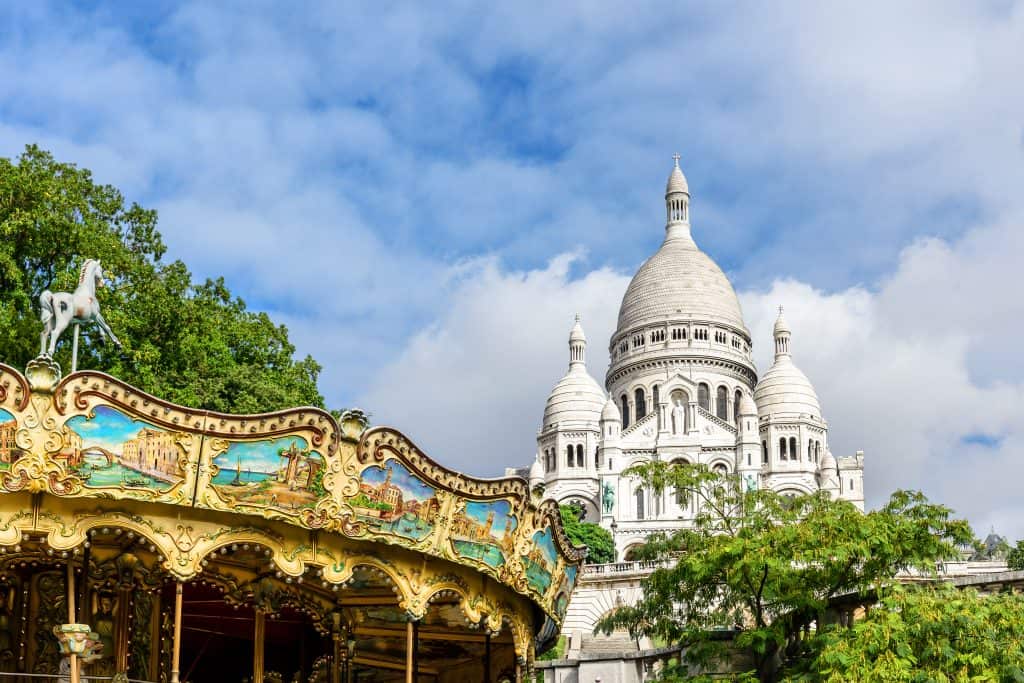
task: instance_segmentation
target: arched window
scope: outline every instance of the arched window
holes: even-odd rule
[[[635,391],[635,408],[636,420],[638,421],[646,415],[646,409],[645,394],[643,388],[637,388]]]
[[[799,460],[799,451],[797,448],[797,442],[795,437],[790,437],[790,451],[791,459],[795,460]]]
[[[584,448],[582,444],[578,444],[576,448],[576,467],[585,467]]]
[[[769,461],[767,441],[763,439],[762,444],[762,464],[767,465]]]
[[[654,385],[652,389],[652,404],[651,408],[657,415],[657,420],[659,431],[661,428],[661,411],[659,405],[660,400],[659,391],[659,385]]]
[[[742,394],[741,390],[736,390],[734,395],[733,408],[733,414],[735,423],[738,428],[740,424],[740,405]]]
[[[727,411],[728,397],[728,389],[724,386],[718,386],[716,394],[716,416],[724,420],[728,419]]]
[[[820,457],[821,451],[821,445],[820,441],[816,441],[815,444],[815,462],[818,462]]]
[[[629,424],[629,411],[628,398],[625,394],[621,396],[622,427],[624,429],[628,428]]]
[[[779,445],[780,455],[779,453],[780,460],[787,460],[787,443],[785,438],[781,437],[779,440]]]
[[[638,488],[635,495],[636,501],[636,520],[642,520],[645,518],[644,502],[644,491],[642,488]]]
[[[698,403],[699,407],[706,411],[710,411],[709,396],[709,389],[708,385],[704,383],[700,383],[698,387]]]
[[[728,468],[723,463],[718,463],[713,467],[713,471],[717,474],[722,475],[728,475]]]
[[[690,506],[690,493],[684,488],[676,488],[674,492],[675,503],[680,510],[688,510]]]
[[[574,466],[574,450],[571,444],[567,446],[567,455],[566,466],[570,468]]]

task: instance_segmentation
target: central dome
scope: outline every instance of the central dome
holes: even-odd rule
[[[699,249],[690,236],[688,230],[675,230],[684,226],[671,226],[665,240],[659,250],[643,264],[630,283],[623,298],[618,317],[618,332],[624,332],[643,324],[687,317],[696,320],[712,321],[731,326],[742,331],[749,337],[738,299],[733,288],[724,273],[712,259]]]

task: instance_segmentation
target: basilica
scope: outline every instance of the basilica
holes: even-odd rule
[[[691,232],[689,188],[677,156],[665,190],[666,222],[664,242],[633,277],[620,304],[617,327],[609,342],[610,363],[602,389],[586,367],[587,340],[578,316],[569,336],[569,366],[547,399],[537,439],[536,459],[526,473],[533,489],[543,487],[545,497],[581,507],[588,521],[600,523],[612,532],[618,561],[631,559],[631,553],[651,533],[672,530],[688,523],[696,513],[694,500],[670,490],[657,494],[622,473],[634,464],[655,458],[670,462],[697,463],[738,478],[747,489],[766,488],[785,494],[823,490],[863,508],[863,453],[835,458],[829,449],[828,426],[813,385],[793,360],[800,347],[780,308],[774,327],[774,363],[760,376],[752,359],[753,342],[733,287],[719,266],[698,247]]]

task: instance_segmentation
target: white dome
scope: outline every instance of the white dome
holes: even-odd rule
[[[675,165],[668,180],[666,188],[666,195],[680,192],[689,194],[688,185],[687,181],[679,166],[677,155],[675,158]]]
[[[576,314],[575,323],[570,333],[570,343],[575,342],[585,342],[586,338],[581,324],[579,314]]]
[[[628,286],[620,307],[617,334],[624,333],[638,325],[688,317],[695,320],[718,322],[744,331],[749,338],[738,299],[730,282],[716,263],[696,246],[685,225],[672,226],[659,250],[642,265]]]
[[[739,408],[739,415],[748,415],[757,416],[758,414],[757,406],[754,400],[748,392],[742,392]]]
[[[534,462],[531,466],[529,472],[529,480],[531,487],[543,481],[544,477],[544,468],[539,458],[535,458]]]
[[[826,449],[824,454],[821,459],[819,466],[820,471],[824,473],[834,473],[838,472],[838,465],[836,460],[829,449]]]
[[[606,402],[602,411],[601,417],[602,421],[612,421],[621,422],[621,416],[619,408],[613,399],[609,397]]]
[[[572,423],[578,427],[580,423],[593,424],[596,428],[606,399],[604,392],[586,370],[585,359],[586,340],[578,314],[569,337],[570,360],[568,372],[555,386],[548,397],[543,416],[542,431],[547,429],[556,423]]]
[[[598,423],[606,400],[605,394],[597,383],[586,371],[584,366],[577,365],[570,368],[569,372],[556,384],[548,397],[543,416],[543,430],[556,423]]]
[[[776,356],[775,362],[762,376],[754,391],[754,398],[760,415],[809,415],[816,419],[822,419],[819,401],[814,388],[806,376],[793,362],[789,355]]]

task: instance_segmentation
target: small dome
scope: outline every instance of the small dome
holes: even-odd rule
[[[827,472],[833,473],[838,471],[838,465],[836,460],[829,449],[826,449],[824,455],[823,455],[819,464],[819,470],[824,473]]]
[[[580,321],[580,316],[578,313],[575,318],[575,323],[571,330],[569,339],[570,343],[575,342],[585,342],[586,338]]]
[[[544,469],[539,458],[535,458],[534,462],[531,466],[529,472],[529,477],[530,485],[533,486],[543,481],[544,477]]]
[[[674,193],[684,193],[689,194],[687,181],[679,165],[679,154],[674,156],[675,164],[667,183],[666,190],[666,195]]]
[[[612,421],[621,422],[621,416],[619,408],[613,399],[610,396],[605,403],[601,416],[602,421]]]
[[[777,336],[781,334],[791,334],[791,330],[783,316],[783,310],[781,306],[779,308],[779,314],[773,328],[773,334]]]
[[[809,415],[817,419],[822,419],[819,400],[811,383],[806,376],[792,361],[791,357],[787,355],[776,356],[775,362],[762,376],[754,391],[754,398],[760,415],[796,416]]]
[[[758,412],[757,406],[754,400],[750,394],[746,392],[742,392],[739,408],[739,415],[749,415],[756,416]]]
[[[582,365],[574,365],[570,370],[555,386],[548,397],[544,412],[542,429],[546,429],[556,423],[598,423],[606,400],[605,394],[597,383],[586,371]]]

